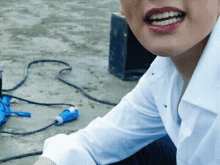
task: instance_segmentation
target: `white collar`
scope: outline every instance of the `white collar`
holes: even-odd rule
[[[220,113],[220,19],[218,19],[215,25],[203,52],[191,79],[185,92],[182,98],[182,100],[183,100],[200,107],[215,113]]]

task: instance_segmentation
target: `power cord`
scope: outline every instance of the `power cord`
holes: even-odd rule
[[[10,161],[10,160],[19,159],[31,156],[42,155],[43,151],[39,151],[35,152],[24,154],[19,155],[10,157],[8,158],[2,159],[0,160],[0,164],[3,163]]]
[[[72,68],[68,63],[58,60],[34,60],[27,64],[27,65],[25,68],[24,77],[18,84],[13,87],[9,89],[4,89],[1,91],[6,92],[10,92],[15,90],[21,86],[27,79],[28,75],[28,70],[32,64],[41,63],[51,62],[55,62],[63,64],[69,67],[61,70],[60,70],[57,78],[62,82],[68,85],[73,87],[78,90],[86,97],[94,101],[104,104],[115,106],[118,104],[107,101],[98,99],[93,97],[84,91],[83,89],[76,85],[68,82],[61,77],[63,71],[71,71],[72,69]],[[13,98],[33,104],[45,106],[62,105],[66,105],[76,107],[72,104],[60,103],[41,103],[32,101],[15,96],[6,94],[2,94],[2,96],[5,96]],[[0,131],[0,133],[5,133],[17,135],[28,135],[42,131],[54,125],[54,123],[51,124],[35,131],[20,133],[11,132],[5,131]]]
[[[27,102],[31,104],[34,104],[43,106],[47,106],[62,105],[72,106],[76,107],[72,104],[60,103],[45,103],[35,102],[30,100],[24,99],[19,97],[6,94],[1,95],[4,96],[5,96],[17,99],[23,101]]]
[[[69,67],[64,69],[63,69],[59,71],[57,78],[62,82],[68,85],[73,87],[78,90],[86,97],[91,100],[104,104],[115,106],[117,105],[117,103],[113,103],[105,100],[101,100],[94,97],[90,95],[86,92],[80,87],[63,79],[62,77],[62,73],[65,71],[71,71],[72,69],[72,68],[68,63],[58,60],[52,60],[48,59],[50,60],[36,60],[30,62],[30,64],[29,62],[25,68],[24,77],[19,83],[12,88],[10,89],[4,89],[1,91],[5,92],[9,92],[14,90],[21,86],[26,80],[28,76],[28,70],[32,64],[40,63],[51,62],[61,63]],[[15,95],[14,97],[16,97]]]
[[[86,97],[91,100],[104,104],[115,106],[117,105],[117,103],[113,103],[105,100],[101,100],[94,97],[93,97],[87,93],[80,87],[67,81],[62,78],[62,73],[65,71],[71,71],[72,69],[72,68],[68,63],[58,60],[47,60],[36,60],[29,62],[25,68],[24,74],[24,78],[16,85],[13,88],[9,89],[3,89],[2,92],[9,92],[15,90],[21,86],[26,80],[28,76],[28,70],[32,64],[48,62],[52,62],[61,63],[69,67],[59,71],[59,73],[57,77],[60,81],[68,85],[73,87],[78,90]],[[28,103],[45,106],[60,105],[67,105],[75,107],[75,106],[71,104],[59,103],[41,103],[28,100],[15,96],[4,94],[1,95],[4,96],[11,97],[13,98],[28,102]],[[45,127],[34,131],[28,132],[19,133],[3,131],[0,131],[0,133],[6,133],[16,135],[28,135],[42,131],[54,125],[57,125],[57,121],[54,121],[53,123]],[[30,156],[41,155],[42,153],[42,151],[37,151],[39,152],[36,152],[14,156],[9,158],[1,159],[0,162],[1,163],[9,161],[14,159],[18,159]],[[5,115],[6,113],[6,109],[3,101],[0,98],[0,101],[4,107]]]
[[[50,124],[40,129],[33,131],[20,133],[12,132],[4,131],[0,131],[0,133],[4,133],[16,135],[23,135],[23,136],[32,134],[45,130],[50,127],[54,125],[56,125],[56,123],[51,123],[53,124]]]
[[[66,105],[76,107],[72,104],[60,103],[41,103],[28,100],[18,97],[10,95],[4,94],[2,96],[12,97],[13,98],[27,102],[33,104],[45,106],[61,105]],[[34,131],[21,133],[13,132],[4,131],[0,131],[0,133],[4,133],[16,135],[21,135],[23,136],[32,134],[45,130],[50,127],[54,125],[56,125],[56,123],[51,123],[53,124],[50,124],[40,129]],[[6,115],[6,108],[4,103],[0,98],[0,101],[2,104],[4,108],[5,113]],[[5,119],[5,114],[4,117]]]

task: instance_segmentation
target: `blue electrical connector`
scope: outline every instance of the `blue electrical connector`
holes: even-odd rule
[[[56,125],[60,125],[64,123],[72,120],[78,118],[79,114],[77,108],[78,107],[70,107],[69,109],[65,109],[60,115],[55,118],[54,122]]]
[[[2,72],[4,71],[0,70],[0,100],[1,98],[0,103],[0,125],[1,125],[7,122],[7,118],[5,117],[9,117],[12,113],[18,115],[18,116],[27,117],[31,117],[31,113],[25,112],[23,112],[11,111],[10,106],[10,100],[13,98],[6,96],[2,96]]]
[[[23,112],[11,111],[10,106],[10,100],[12,99],[11,97],[3,96],[1,100],[2,100],[3,103],[0,103],[0,125],[4,124],[4,122],[5,124],[7,120],[6,117],[8,117],[12,114],[15,114],[19,116],[26,117],[31,117],[31,113],[27,112]],[[3,104],[4,102],[4,106]]]

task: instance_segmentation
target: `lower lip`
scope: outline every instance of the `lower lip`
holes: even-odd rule
[[[185,16],[183,19],[177,22],[171,24],[165,25],[152,25],[147,22],[147,27],[148,25],[149,30],[151,30],[155,33],[169,33],[174,31],[175,30],[184,22],[185,18]]]

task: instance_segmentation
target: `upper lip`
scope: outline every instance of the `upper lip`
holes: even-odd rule
[[[145,15],[145,19],[147,19],[151,17],[152,15],[156,14],[165,13],[163,12],[177,11],[185,14],[185,12],[177,8],[173,7],[165,7],[161,8],[154,8],[148,11]]]

